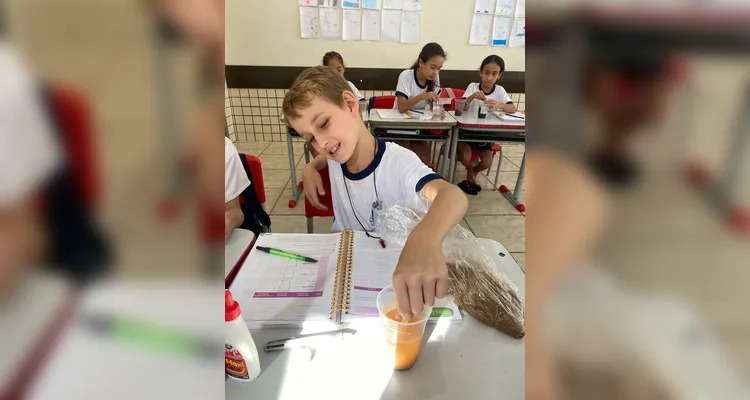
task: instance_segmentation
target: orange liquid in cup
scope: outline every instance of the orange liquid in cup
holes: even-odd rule
[[[395,350],[394,370],[403,370],[411,368],[415,363],[418,357],[421,345],[423,334],[423,326],[417,325],[413,326],[402,326],[397,329],[399,329],[396,337]],[[404,321],[400,316],[397,316],[398,310],[394,309],[387,312],[386,316],[391,319],[398,322],[406,322],[410,323],[419,321],[419,316],[414,316],[410,321]]]

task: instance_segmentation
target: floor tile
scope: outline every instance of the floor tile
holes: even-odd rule
[[[506,249],[512,253],[517,252],[525,252],[525,217],[520,215],[516,216],[473,216],[469,215],[464,218],[478,238],[487,238],[495,240],[502,244]]]
[[[524,156],[525,150],[525,144],[509,144],[505,143],[503,146],[503,156],[509,158],[520,158]]]
[[[265,170],[264,168],[263,173],[264,183],[266,189],[283,189],[287,184],[290,178],[290,173],[287,168],[287,170]]]
[[[515,208],[499,191],[488,188],[489,189],[484,189],[476,195],[467,195],[469,202],[469,206],[466,214],[467,216],[476,215],[511,215],[516,216],[521,215]]]
[[[265,193],[266,197],[265,208],[267,213],[270,214],[280,197],[282,193],[282,189],[273,189],[265,188]]]
[[[468,225],[464,219],[463,218],[459,224],[460,225],[465,228],[471,231],[471,229],[469,225]]]
[[[281,170],[289,170],[289,155],[275,155],[263,153],[259,158],[260,159],[263,170],[270,170],[274,169]],[[295,158],[302,157],[295,154]],[[295,160],[295,163],[299,160]]]
[[[273,142],[264,150],[263,155],[284,155],[288,154],[288,146],[286,141],[282,142]],[[303,154],[303,144],[293,144],[293,149],[295,156]]]
[[[238,142],[240,141],[234,143],[235,147],[237,148],[238,152],[251,155],[258,156],[267,148],[270,143],[262,142]]]
[[[271,215],[271,231],[275,233],[307,233],[306,219],[303,215]]]
[[[288,207],[288,203],[292,198],[292,190],[288,185],[282,192],[278,202],[275,205],[271,212],[271,215],[305,215],[305,209],[304,194],[300,194],[295,207],[291,208]]]
[[[511,254],[516,261],[524,272],[525,272],[525,253],[511,253]]]
[[[507,158],[508,161],[517,167],[516,170],[519,169],[523,159],[521,158],[523,157],[510,157],[512,158]],[[504,170],[505,170],[505,168],[501,168]]]

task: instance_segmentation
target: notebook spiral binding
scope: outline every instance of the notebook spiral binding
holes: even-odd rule
[[[331,304],[330,318],[336,317],[336,323],[341,324],[341,312],[348,314],[350,310],[351,278],[353,242],[354,236],[352,230],[346,230],[342,232],[339,245],[339,252],[335,274],[334,287]]]

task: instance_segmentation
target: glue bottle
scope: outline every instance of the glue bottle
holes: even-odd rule
[[[225,322],[226,326],[225,353],[225,372],[228,377],[241,381],[249,382],[257,378],[261,371],[257,349],[252,337],[241,314],[240,306],[233,298],[229,290],[225,290]]]

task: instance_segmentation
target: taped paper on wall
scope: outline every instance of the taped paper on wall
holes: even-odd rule
[[[317,7],[299,7],[300,17],[301,38],[317,38],[319,31],[319,15]]]
[[[303,6],[317,6],[317,0],[298,0],[298,5]]]
[[[340,0],[319,0],[317,4],[321,7],[334,7],[334,8],[338,7],[338,1]]]
[[[493,14],[495,7],[495,0],[475,0],[475,8],[473,12],[483,14]]]
[[[422,10],[423,0],[403,0],[403,4],[402,5],[403,11],[420,11]]]
[[[517,0],[517,4],[515,10],[515,17],[518,18],[525,18],[525,0]]]
[[[377,10],[364,10],[362,20],[362,35],[361,39],[368,41],[379,41],[380,37],[380,20],[381,12]]]
[[[403,5],[403,1],[401,0],[383,0],[383,9],[394,9],[401,10]]]
[[[495,10],[495,15],[506,16],[510,17],[514,16],[514,8],[517,0],[497,0]]]
[[[401,27],[401,10],[391,10],[385,9],[382,11],[381,32],[380,40],[384,42],[399,42]]]
[[[321,37],[327,39],[341,39],[341,28],[340,17],[338,8],[319,8],[320,12],[321,33]]]
[[[498,15],[497,14],[494,18],[493,34],[492,39],[492,46],[507,46],[508,43],[508,39],[512,23],[512,18]]]
[[[511,35],[509,41],[509,46],[514,47],[525,47],[525,18],[516,18],[513,23],[513,26],[511,30]]]
[[[345,9],[343,12],[343,40],[360,40],[361,38],[362,27],[361,26],[361,14],[360,10],[355,10]]]
[[[374,9],[379,10],[382,8],[382,4],[381,0],[362,0],[362,8],[369,9]]]
[[[470,36],[470,45],[488,45],[489,40],[493,15],[489,14],[474,14],[473,17]]]
[[[402,12],[401,33],[401,37],[400,39],[401,43],[419,43],[420,29],[420,12]]]
[[[344,8],[355,9],[359,9],[360,7],[360,0],[343,0],[342,7]]]

